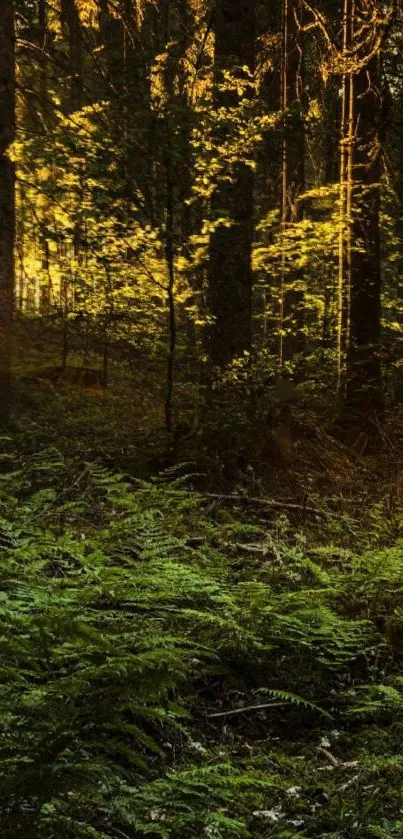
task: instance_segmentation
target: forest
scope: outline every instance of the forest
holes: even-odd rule
[[[403,0],[0,0],[0,836],[10,839],[403,839]]]

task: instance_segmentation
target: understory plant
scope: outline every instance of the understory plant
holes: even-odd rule
[[[242,512],[224,517],[206,510],[206,500],[187,490],[187,482],[173,473],[148,482],[113,474],[97,463],[69,464],[55,448],[24,459],[9,451],[0,481],[0,556],[1,732],[0,821],[3,837],[125,839],[183,839],[249,837],[317,837],[323,839],[393,839],[401,834],[401,806],[403,693],[402,688],[403,553],[401,545],[356,556],[340,549],[311,547],[300,536],[274,537],[263,524],[247,521]]]

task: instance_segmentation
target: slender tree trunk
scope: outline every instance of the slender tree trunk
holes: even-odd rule
[[[38,7],[39,48],[40,50],[39,67],[40,75],[39,83],[40,103],[40,108],[42,112],[43,123],[46,124],[48,116],[47,110],[48,88],[48,62],[47,55],[49,46],[48,41],[47,10],[47,5],[46,0],[39,0]]]
[[[104,336],[102,367],[102,384],[105,388],[108,387],[109,377],[109,339],[108,330],[106,326]]]
[[[381,414],[383,406],[381,367],[381,284],[379,215],[380,211],[381,143],[379,131],[381,120],[380,53],[371,56],[366,64],[354,76],[354,138],[352,143],[351,216],[351,247],[349,344],[347,354],[347,381],[346,408],[362,419]],[[357,19],[365,18],[368,12],[365,0],[356,0]]]
[[[328,185],[336,183],[339,177],[339,149],[338,136],[340,120],[340,96],[338,79],[331,77],[327,80],[324,95],[323,111],[324,127],[323,162],[323,184]]]
[[[180,254],[188,260],[191,256],[190,238],[200,227],[200,205],[196,208],[187,200],[192,196],[193,166],[191,136],[193,115],[187,87],[188,76],[184,61],[178,63],[178,104],[180,111],[180,118],[178,122],[178,142],[181,152],[176,169],[178,173],[179,187],[177,200],[179,213],[178,225]],[[199,345],[199,337],[193,313],[189,313],[189,304],[196,309],[200,302],[200,293],[203,286],[203,267],[193,267],[192,275],[188,277],[190,295],[185,306],[180,307],[181,318],[184,322],[186,338],[187,375],[188,379],[195,382],[200,380],[202,351]],[[178,7],[180,26],[178,38],[178,53],[181,57],[186,55],[194,40],[196,27],[193,10],[188,0],[179,0]]]
[[[169,332],[169,342],[167,362],[166,396],[165,405],[165,419],[167,432],[171,433],[173,429],[173,404],[174,382],[174,372],[176,348],[176,318],[175,295],[175,262],[174,239],[174,208],[172,175],[170,155],[169,149],[166,164],[166,181],[167,195],[166,218],[166,258],[168,273],[168,310]]]
[[[338,390],[342,389],[345,378],[345,360],[348,343],[348,325],[350,310],[351,266],[352,185],[353,170],[352,165],[354,130],[354,77],[348,56],[351,51],[354,27],[355,5],[355,0],[344,0],[343,9],[342,52],[343,68],[341,102],[340,145],[339,215],[339,242],[337,296],[337,370]]]
[[[303,351],[305,342],[304,331],[304,309],[303,272],[297,268],[287,270],[285,258],[285,240],[288,226],[302,220],[303,208],[299,198],[305,187],[305,137],[302,102],[304,69],[303,64],[303,44],[297,24],[296,12],[300,11],[300,0],[283,0],[283,34],[282,87],[281,104],[284,124],[282,170],[281,225],[283,259],[281,300],[280,357],[280,365]]]
[[[253,228],[253,175],[250,167],[241,162],[235,165],[230,179],[218,184],[212,199],[212,218],[217,224],[210,238],[209,265],[209,296],[211,313],[214,319],[209,350],[212,364],[223,368],[235,357],[250,349],[252,341],[252,274],[251,259]],[[255,46],[255,0],[215,0],[215,103],[217,108],[233,107],[239,104],[239,96],[219,89],[225,71],[230,71],[241,76],[243,66],[253,70]],[[219,222],[220,218],[230,222],[230,226]],[[219,139],[225,142],[225,128]]]
[[[61,0],[61,18],[63,25],[67,28],[68,46],[69,72],[67,84],[64,93],[64,100],[63,104],[65,113],[70,114],[82,107],[83,99],[83,49],[81,24],[76,0]],[[63,318],[62,337],[62,368],[66,371],[70,349],[68,316],[75,292],[75,265],[80,260],[81,252],[82,226],[80,221],[76,221],[73,230],[71,279],[64,278],[62,290],[62,314]],[[77,212],[81,203],[81,196],[77,195]]]
[[[165,421],[166,429],[169,434],[173,432],[173,407],[174,385],[174,374],[177,332],[176,326],[175,287],[175,208],[172,159],[172,137],[171,116],[170,112],[173,96],[172,72],[169,67],[166,76],[166,81],[168,102],[166,106],[165,125],[165,138],[166,146],[165,153],[166,197],[165,230],[165,250],[168,279],[167,293],[169,337],[167,361],[165,406]],[[170,0],[165,0],[165,42],[169,43],[171,35]]]
[[[67,314],[68,305],[67,300],[63,303],[63,314],[62,337],[62,369],[64,373],[67,368],[68,363],[69,347],[69,334]],[[63,294],[63,298],[67,298],[67,287]],[[64,287],[67,284],[63,283]]]
[[[77,6],[75,0],[62,0],[61,5],[62,19],[67,26],[68,30],[70,75],[69,94],[69,113],[82,107],[83,94],[83,50],[81,24]]]
[[[14,166],[7,153],[15,135],[15,45],[14,22],[14,0],[3,0],[0,4],[0,424],[4,427],[8,424],[11,399],[11,377],[10,373],[12,326],[14,303],[14,269],[15,213],[15,179]]]
[[[398,138],[397,157],[397,170],[396,174],[397,180],[396,186],[397,208],[397,214],[395,224],[396,235],[398,246],[398,255],[396,265],[397,289],[397,304],[398,318],[401,330],[403,327],[403,86],[396,104],[397,108],[397,115],[400,125],[400,130]],[[403,338],[399,337],[396,343],[394,341],[394,351],[392,355],[395,364],[394,389],[394,397],[397,402],[403,403],[403,370],[400,362],[396,367],[396,361],[401,362],[403,355]]]
[[[120,105],[124,96],[125,78],[124,33],[124,23],[122,19],[122,15],[116,16],[116,9],[118,6],[109,0],[99,0],[98,4],[99,12],[100,45],[104,48],[105,52],[106,86],[105,94],[109,99],[117,97]]]
[[[38,29],[33,39],[38,45],[38,68],[39,72],[38,93],[38,100],[36,104],[36,128],[41,133],[46,133],[51,130],[52,120],[52,104],[49,89],[51,78],[49,55],[52,49],[52,39],[48,24],[48,0],[38,0]],[[41,252],[41,266],[43,274],[38,273],[35,280],[35,311],[40,314],[48,313],[52,300],[52,287],[50,279],[49,243],[45,232],[51,227],[52,221],[49,215],[49,207],[42,206],[43,223],[39,238],[38,246]],[[43,273],[47,275],[46,281],[44,281]]]
[[[338,79],[332,78],[327,81],[324,93],[324,126],[323,163],[323,186],[330,187],[339,181],[339,154],[340,106],[339,84]],[[337,280],[332,272],[331,276],[326,278],[323,294],[323,302],[324,306],[322,328],[322,349],[333,349],[335,345],[337,320],[336,304],[337,300]]]

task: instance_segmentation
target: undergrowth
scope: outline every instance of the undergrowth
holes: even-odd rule
[[[32,455],[18,455],[5,439],[0,480],[0,545],[1,741],[0,820],[2,837],[118,839],[177,839],[271,837],[275,839],[394,839],[402,835],[403,723],[403,543],[382,547],[377,540],[359,538],[360,552],[314,539],[283,517],[270,523],[222,508],[187,490],[187,479],[172,471],[155,480],[143,481],[112,473],[98,462],[68,462],[56,446]]]

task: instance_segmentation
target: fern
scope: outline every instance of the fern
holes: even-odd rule
[[[401,621],[403,566],[401,546],[350,557],[336,549],[311,551],[283,525],[268,535],[266,526],[224,514],[208,521],[198,495],[188,495],[184,475],[167,474],[151,482],[134,481],[97,463],[68,463],[55,446],[31,458],[15,454],[10,462],[13,470],[0,476],[0,723],[2,743],[0,778],[0,821],[3,837],[119,839],[148,836],[152,839],[237,839],[294,837],[316,839],[396,839],[400,835],[401,741],[403,730]],[[239,554],[238,539],[266,547],[264,554]],[[259,715],[255,707],[261,696],[273,699],[274,711]]]
[[[278,699],[290,704],[298,708],[299,707],[314,711],[330,720],[333,719],[331,715],[323,709],[318,706],[314,703],[302,697],[284,690],[269,688],[261,688],[256,691],[257,694],[270,696],[274,699]]]

